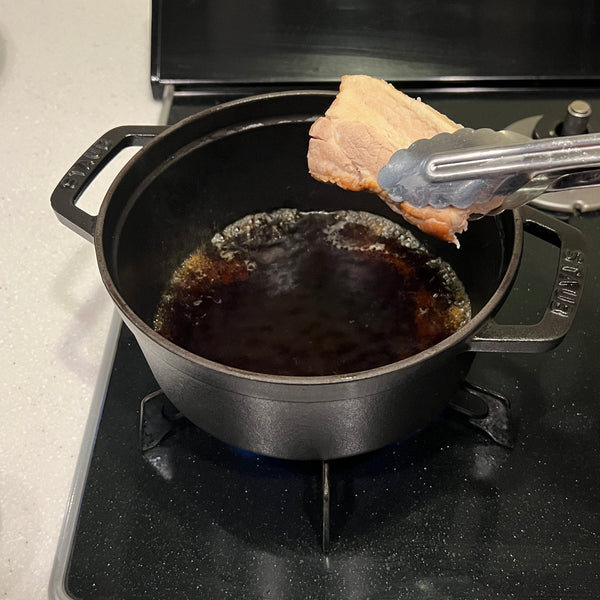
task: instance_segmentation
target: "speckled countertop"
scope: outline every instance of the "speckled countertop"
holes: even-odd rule
[[[58,0],[54,2],[0,0],[0,317],[3,331],[0,337],[0,415],[0,599],[39,600],[47,598],[48,582],[88,412],[98,377],[113,311],[98,274],[92,245],[59,224],[50,207],[50,194],[66,170],[94,140],[115,125],[159,123],[161,104],[153,100],[150,89],[150,3],[145,0],[108,0],[98,3]],[[92,207],[102,196],[103,178],[84,200]]]

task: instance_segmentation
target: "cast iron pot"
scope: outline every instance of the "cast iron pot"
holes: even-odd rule
[[[158,300],[176,266],[203,241],[228,224],[248,214],[285,207],[303,210],[365,210],[404,223],[373,195],[348,192],[313,180],[307,172],[306,157],[309,125],[332,103],[332,92],[298,91],[250,97],[211,108],[172,127],[121,127],[108,132],[90,147],[61,180],[52,197],[52,205],[60,220],[94,243],[101,277],[125,323],[132,330],[159,385],[176,407],[195,424],[223,441],[262,454],[291,459],[331,459],[371,451],[406,436],[427,424],[450,402],[463,381],[476,352],[542,352],[555,346],[566,335],[575,314],[583,282],[584,242],[580,231],[530,208],[473,221],[461,240],[461,249],[419,234],[433,253],[449,261],[464,284],[472,302],[473,317],[469,324],[442,342],[410,358],[378,368],[345,375],[310,377],[275,376],[235,369],[194,355],[158,335],[151,326]],[[521,259],[524,228],[560,248],[556,282],[542,320],[534,326],[499,325],[492,319],[510,290]],[[96,217],[75,206],[83,190],[113,156],[128,145],[144,146],[119,173],[108,192]]]

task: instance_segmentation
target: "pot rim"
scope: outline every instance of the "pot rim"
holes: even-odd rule
[[[186,118],[172,126],[168,127],[134,155],[120,171],[108,189],[98,213],[94,235],[95,250],[102,281],[123,317],[141,333],[173,355],[208,370],[250,381],[271,384],[309,386],[346,383],[378,377],[412,367],[454,347],[457,352],[469,352],[466,342],[491,318],[510,289],[520,263],[523,244],[523,219],[518,209],[513,211],[514,239],[511,256],[502,279],[492,296],[475,316],[464,326],[440,342],[416,354],[401,360],[371,369],[344,374],[315,376],[300,376],[278,375],[249,371],[215,362],[184,349],[160,335],[133,311],[120,293],[110,274],[105,257],[103,238],[105,216],[112,197],[122,181],[142,155],[193,121],[205,118],[211,114],[243,104],[254,103],[285,96],[327,95],[334,96],[335,92],[324,90],[293,90],[245,97],[218,105]],[[165,359],[171,366],[178,368],[170,360]]]

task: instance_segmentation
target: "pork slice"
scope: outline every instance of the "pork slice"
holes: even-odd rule
[[[367,191],[377,194],[396,212],[400,214],[409,222],[428,234],[458,245],[456,235],[467,228],[469,215],[474,211],[452,207],[438,209],[428,206],[420,209],[405,202],[393,202],[377,182],[378,173],[387,163],[395,151],[409,146],[418,139],[429,138],[441,132],[453,132],[462,127],[425,103],[409,97],[385,81],[364,75],[347,75],[342,77],[338,94],[323,117],[316,120],[311,127],[308,154],[308,167],[311,175],[321,181],[331,183],[352,191]],[[488,206],[478,206],[477,212],[493,210],[499,203],[495,198]]]

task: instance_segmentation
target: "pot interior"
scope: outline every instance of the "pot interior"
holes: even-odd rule
[[[281,208],[292,208],[304,211],[328,211],[347,210],[368,211],[399,223],[412,231],[434,255],[439,256],[451,265],[464,285],[471,301],[473,316],[480,312],[496,291],[507,270],[513,252],[515,225],[512,212],[471,222],[467,232],[459,236],[461,248],[433,239],[408,225],[375,195],[351,192],[315,181],[308,173],[306,157],[311,119],[327,108],[331,96],[297,98],[300,111],[309,100],[316,112],[269,119],[261,114],[252,119],[253,105],[246,103],[244,119],[235,114],[230,125],[221,126],[226,109],[217,113],[217,124],[212,114],[197,116],[166,132],[138,154],[113,185],[102,208],[100,264],[104,258],[108,276],[126,304],[147,324],[151,326],[159,300],[174,271],[191,252],[227,225],[251,213],[272,211]],[[268,112],[268,100],[264,100],[258,112]]]

